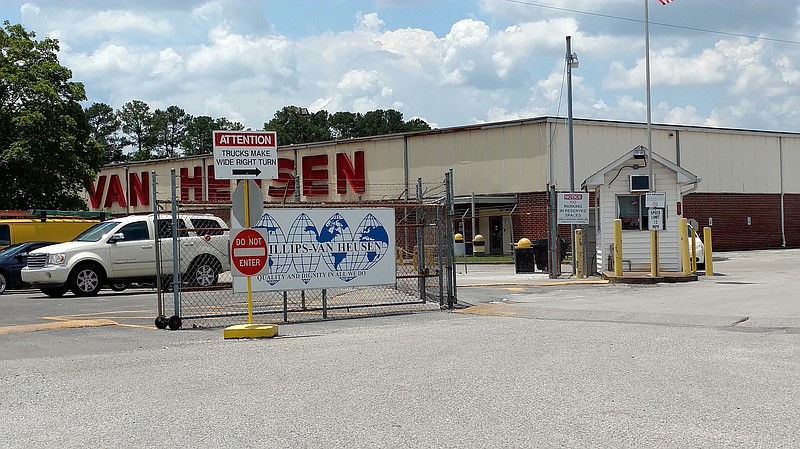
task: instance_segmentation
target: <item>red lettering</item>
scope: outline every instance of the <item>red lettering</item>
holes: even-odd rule
[[[193,199],[196,201],[202,201],[202,167],[193,167],[193,177],[189,177],[189,168],[185,167],[180,169],[180,195],[181,201],[190,201],[189,191],[191,190],[193,194]]]
[[[90,202],[93,209],[100,209],[101,207],[106,181],[106,175],[100,175],[97,181],[97,185],[96,188],[94,182],[90,182],[89,191]]]
[[[214,166],[210,165],[207,169],[208,173],[208,200],[211,202],[231,202],[230,180],[226,179],[217,180],[215,177]]]
[[[122,187],[118,174],[111,175],[104,205],[105,208],[111,208],[115,202],[121,207],[125,207],[127,206],[124,189]]]
[[[278,177],[272,181],[272,185],[268,189],[268,196],[275,198],[284,198],[293,195],[295,191],[295,179],[293,173],[295,166],[294,160],[285,158],[278,158]]]
[[[337,194],[347,194],[347,181],[349,181],[350,185],[355,193],[361,194],[365,192],[365,178],[364,155],[364,151],[357,151],[354,153],[355,163],[355,168],[347,155],[343,153],[336,154],[337,164]]]
[[[138,174],[131,172],[129,175],[129,201],[131,206],[138,206],[140,203],[143,207],[149,205],[150,197],[150,185],[149,172],[143,171],[141,174],[141,181]]]
[[[303,194],[306,196],[325,196],[329,194],[328,181],[328,172],[327,168],[328,162],[328,157],[326,153],[321,155],[308,156],[302,157],[302,172]]]

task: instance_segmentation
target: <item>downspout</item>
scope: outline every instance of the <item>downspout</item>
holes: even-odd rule
[[[403,138],[404,142],[404,151],[403,155],[404,161],[404,179],[405,197],[405,201],[408,202],[410,197],[409,194],[410,189],[409,178],[409,166],[408,143],[408,136],[404,134]]]
[[[784,199],[785,195],[784,186],[784,174],[783,169],[784,165],[783,160],[783,138],[779,136],[779,169],[780,191],[780,211],[781,229],[782,247],[785,248],[787,243],[786,241],[785,226],[785,208]]]

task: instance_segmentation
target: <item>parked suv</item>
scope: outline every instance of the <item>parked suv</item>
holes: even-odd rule
[[[49,246],[29,253],[27,266],[21,270],[22,280],[32,285],[51,297],[60,297],[70,289],[76,296],[95,296],[104,284],[117,288],[135,282],[154,282],[157,276],[156,261],[154,216],[151,214],[118,218],[99,223],[79,235],[72,241]],[[182,280],[190,285],[204,287],[215,285],[219,274],[230,269],[228,250],[229,232],[225,223],[221,218],[212,215],[194,214],[183,214],[178,218],[179,268]],[[173,269],[172,221],[171,216],[159,215],[158,220],[162,274],[171,274]]]

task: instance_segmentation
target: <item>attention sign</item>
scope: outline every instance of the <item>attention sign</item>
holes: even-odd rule
[[[213,146],[215,175],[216,179],[273,179],[278,177],[277,134],[273,131],[213,131]]]

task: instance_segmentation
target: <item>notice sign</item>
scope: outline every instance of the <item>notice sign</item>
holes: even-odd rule
[[[664,230],[663,209],[650,208],[648,214],[649,219],[648,222],[648,227],[650,231],[659,231]]]
[[[273,179],[278,177],[277,156],[277,134],[273,131],[213,131],[213,146],[215,175],[216,179]]]
[[[666,208],[666,193],[650,192],[646,194],[646,208]]]
[[[582,225],[589,224],[589,194],[585,192],[576,192],[570,193],[558,192],[558,205],[557,220],[558,224]]]

